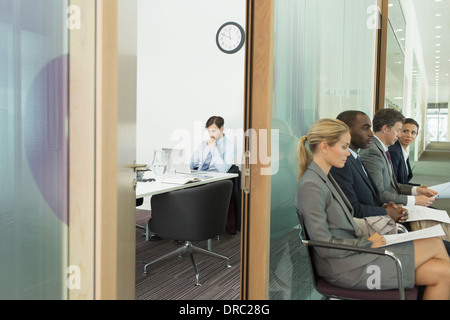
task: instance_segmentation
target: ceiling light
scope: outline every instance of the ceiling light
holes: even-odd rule
[[[442,15],[439,13],[434,15],[437,17],[440,17]]]
[[[440,37],[442,36],[439,35],[435,36],[435,38],[442,38]]]
[[[439,26],[434,27],[437,29],[441,29],[443,27]]]
[[[436,44],[436,46],[441,46],[441,44]]]

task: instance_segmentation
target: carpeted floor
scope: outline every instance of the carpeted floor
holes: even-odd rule
[[[200,276],[201,286],[195,287],[195,274],[189,257],[186,253],[181,259],[175,256],[163,261],[158,262],[148,268],[148,275],[143,274],[144,261],[150,261],[178,248],[180,245],[169,239],[163,239],[155,241],[145,241],[144,230],[136,229],[136,300],[238,300],[240,296],[240,234],[232,235],[225,233],[220,236],[220,240],[212,239],[212,251],[228,257],[233,268],[226,268],[225,260],[215,258],[195,252],[194,254]],[[136,210],[137,224],[145,225],[150,215],[150,211]],[[207,249],[207,241],[192,244]]]
[[[448,182],[450,182],[450,142],[433,142],[428,146],[414,166],[413,171],[414,176],[411,182],[431,186]],[[445,210],[450,213],[450,199],[441,199],[434,202],[433,207],[441,210]]]
[[[136,228],[136,300],[238,300],[240,296],[240,234],[233,236],[227,233],[222,234],[219,240],[214,239],[212,243],[212,250],[230,258],[232,268],[227,270],[225,261],[196,253],[195,257],[199,271],[201,286],[196,288],[194,272],[189,257],[185,255],[181,258],[173,257],[155,264],[148,269],[148,276],[143,273],[143,261],[149,261],[175,249],[180,245],[171,240],[145,241],[144,231]],[[269,291],[271,300],[284,299],[293,300],[316,299],[322,298],[313,289],[309,274],[309,266],[303,246],[298,246],[298,230],[294,230],[277,241],[271,243],[271,250]],[[450,143],[431,143],[413,167],[414,177],[412,182],[432,186],[450,181]],[[145,225],[150,215],[150,211],[136,210],[137,224]],[[438,209],[450,211],[450,199],[436,201],[433,206]],[[206,249],[206,241],[194,244]]]

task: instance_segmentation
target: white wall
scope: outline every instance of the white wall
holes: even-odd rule
[[[235,21],[245,29],[246,4],[244,0],[138,0],[138,55],[137,114],[137,162],[151,164],[154,149],[164,147],[186,147],[191,153],[202,140],[205,123],[210,116],[217,115],[224,117],[226,131],[231,137],[236,130],[242,132],[244,103],[245,47],[235,54],[223,54],[216,46],[216,34],[219,27],[227,21]],[[242,140],[236,139],[239,157],[242,152]]]

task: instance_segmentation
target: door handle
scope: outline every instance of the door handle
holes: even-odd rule
[[[243,163],[244,165],[242,169],[241,188],[243,190],[245,194],[249,194],[250,192],[250,176],[251,178],[250,171],[250,151],[247,151],[243,156]]]
[[[131,164],[131,168],[136,172],[137,171],[147,171],[148,169],[148,165],[144,164],[136,164],[136,162],[134,162],[132,166]]]

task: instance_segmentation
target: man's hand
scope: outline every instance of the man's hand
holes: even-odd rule
[[[406,209],[402,207],[396,207],[388,206],[386,207],[387,215],[388,215],[397,223],[405,223],[408,218],[408,213]]]
[[[417,195],[419,196],[415,196],[415,204],[427,207],[431,205],[435,200],[434,198],[430,198],[423,195]]]
[[[216,148],[216,141],[215,137],[210,137],[210,139],[207,143],[208,146],[212,149]]]
[[[439,193],[431,189],[423,187],[418,187],[417,190],[418,195],[421,195],[427,197],[433,197],[437,195]]]

